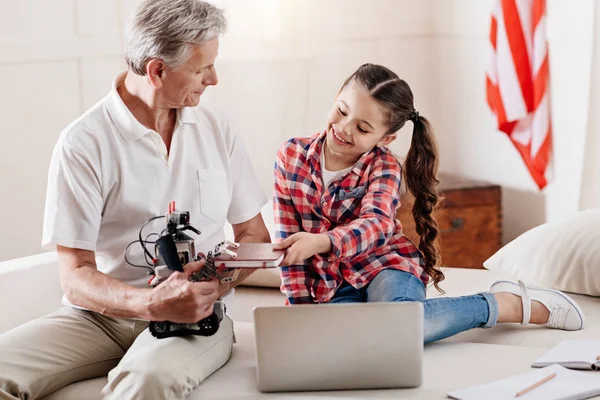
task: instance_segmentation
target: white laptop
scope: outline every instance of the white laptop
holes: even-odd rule
[[[423,304],[419,302],[385,303],[353,303],[260,307],[254,308],[255,336],[258,390],[264,392],[372,389],[416,387],[422,384],[423,328]]]

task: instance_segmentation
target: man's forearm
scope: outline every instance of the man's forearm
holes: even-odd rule
[[[245,242],[250,243],[270,243],[271,241],[268,231],[264,233],[256,233],[244,231],[234,240],[239,243]]]
[[[231,287],[235,287],[236,286],[242,282],[247,278],[254,272],[255,272],[255,269],[250,269],[242,268],[239,273],[235,282],[233,282]]]
[[[63,289],[68,300],[74,305],[88,309],[110,317],[119,318],[132,318],[149,319],[147,306],[150,293],[150,289],[136,288],[98,271],[94,266],[82,266],[68,272],[68,276],[62,277]]]
[[[231,283],[221,284],[219,291],[222,297],[226,294],[232,289],[241,283],[246,279],[253,273],[257,270],[253,268],[239,268],[238,271],[239,271],[235,281]]]
[[[265,232],[259,233],[255,233],[248,231],[244,231],[239,234],[234,240],[238,243],[270,243],[271,241],[268,231],[265,230]],[[249,268],[241,268],[235,281],[229,284],[221,285],[220,293],[225,294],[233,288],[241,283],[251,275],[256,270]]]

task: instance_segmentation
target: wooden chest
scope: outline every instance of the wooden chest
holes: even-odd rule
[[[438,210],[434,214],[440,229],[441,266],[467,268],[483,268],[483,262],[491,256],[501,247],[502,233],[501,190],[500,186],[483,182],[470,180],[450,175],[439,174],[440,184],[438,188],[442,201]],[[397,218],[402,222],[404,234],[416,244],[420,242],[415,230],[414,220],[411,213],[413,201],[410,195],[406,195],[397,213]]]

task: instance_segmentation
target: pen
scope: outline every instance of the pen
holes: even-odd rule
[[[519,397],[538,387],[554,378],[556,376],[556,372],[555,372],[526,388],[516,393],[515,397]]]

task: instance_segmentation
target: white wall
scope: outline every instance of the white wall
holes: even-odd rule
[[[600,106],[600,7],[595,7],[594,14],[594,25],[592,58],[589,102],[587,107],[588,111],[588,120],[585,144],[585,150],[581,183],[580,209],[596,208],[600,207],[600,115],[597,111]]]
[[[555,181],[540,193],[528,173],[518,153],[504,134],[494,129],[495,121],[487,106],[485,92],[485,72],[489,59],[489,20],[493,0],[437,0],[435,14],[435,59],[442,68],[435,68],[437,100],[435,120],[443,156],[441,169],[478,179],[488,180],[503,185],[504,240],[508,241],[530,228],[549,220],[561,219],[578,209],[585,133],[587,122],[591,57],[593,0],[564,1],[560,0],[548,0],[548,29],[555,156]]]
[[[40,252],[41,230],[48,165],[52,149],[61,130],[71,121],[102,96],[110,86],[110,80],[114,71],[122,68],[121,25],[130,2],[114,0],[31,0],[13,1],[5,0],[0,2],[0,113],[1,127],[0,134],[2,154],[0,158],[0,238],[0,261]]]
[[[382,63],[395,70],[410,82],[417,95],[417,105],[425,109],[431,108],[435,97],[428,71],[432,68],[431,55],[433,20],[430,10],[434,7],[434,0],[373,0],[366,7],[364,1],[330,0],[256,0],[242,2],[238,0],[221,0],[217,2],[226,9],[230,25],[229,31],[223,39],[217,66],[220,77],[220,84],[206,92],[205,99],[221,105],[233,113],[240,123],[249,145],[256,146],[252,154],[263,189],[270,195],[272,191],[272,169],[276,150],[289,137],[311,135],[323,129],[327,114],[337,91],[345,79],[361,64],[367,62]],[[400,140],[393,149],[403,151]]]
[[[379,62],[394,70],[411,84],[418,110],[434,122],[440,143],[442,170],[503,184],[504,192],[505,239],[510,239],[527,228],[576,209],[581,167],[577,160],[581,153],[586,112],[592,0],[564,3],[558,0],[549,0],[551,65],[558,179],[544,194],[538,194],[518,156],[506,138],[493,130],[493,119],[486,106],[484,89],[490,0],[214,0],[227,11],[230,29],[223,39],[217,66],[221,82],[206,92],[203,99],[222,105],[239,121],[263,189],[270,195],[274,152],[288,137],[310,135],[322,129],[327,112],[340,83],[362,62]],[[0,15],[0,113],[3,123],[1,132],[3,156],[0,160],[0,221],[0,261],[39,252],[46,174],[52,148],[61,129],[105,94],[115,73],[124,67],[122,59],[122,23],[136,0],[21,0],[17,2],[0,1],[3,11]],[[407,151],[409,131],[391,146],[399,155]],[[571,153],[564,148],[570,143]]]

